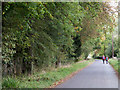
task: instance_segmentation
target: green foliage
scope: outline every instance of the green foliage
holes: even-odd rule
[[[101,40],[102,35],[108,32],[110,32],[113,27],[113,25],[112,16],[109,15],[108,10],[111,10],[110,9],[109,5],[105,3],[95,2],[73,2],[75,3],[69,2],[18,2],[4,2],[3,5],[3,11],[2,15],[3,17],[2,22],[3,20],[2,33],[3,35],[2,40],[2,44],[3,48],[2,49],[2,54],[3,62],[5,62],[5,64],[9,64],[9,61],[11,61],[13,66],[12,70],[14,68],[15,68],[14,73],[19,74],[27,71],[29,74],[33,69],[33,65],[40,68],[41,69],[46,67],[48,68],[51,66],[59,65],[60,61],[64,64],[65,61],[67,63],[73,61],[78,61],[79,57],[81,56],[85,58],[86,59],[90,52],[92,52],[95,50],[100,50],[101,48],[101,55],[103,52],[103,45],[105,42]],[[103,28],[105,25],[107,29],[103,30]],[[104,8],[109,8],[105,10],[104,9]],[[95,49],[96,45],[98,47]]]
[[[120,63],[118,60],[110,59],[109,62],[118,73],[118,69],[120,71],[118,67]],[[119,71],[119,73],[120,73],[120,72]]]
[[[8,77],[7,78],[3,78],[2,83],[2,88],[19,88],[19,84],[20,84],[18,80],[14,78]]]
[[[81,45],[80,36],[76,36],[74,39],[74,43],[75,49],[76,47],[74,54],[75,52],[75,56],[73,57],[79,57],[81,54]]]
[[[9,78],[3,78],[3,82],[2,84],[3,88],[44,88],[49,86],[53,84],[53,83],[62,79],[73,72],[82,68],[88,65],[90,61],[86,61],[81,63],[72,63],[81,60],[86,59],[91,52],[94,53],[94,56],[106,54],[110,57],[112,48],[111,47],[112,44],[110,43],[112,39],[111,34],[114,30],[115,23],[114,21],[114,17],[110,15],[109,11],[112,11],[108,3],[94,2],[37,2],[3,2],[2,9],[3,13],[2,14],[2,50],[3,70],[8,72],[7,74],[23,76],[16,79],[8,77]],[[68,64],[72,64],[70,63],[74,64],[70,67],[66,68],[58,68],[56,71],[49,71],[51,69],[50,67],[56,67],[61,64],[63,65]],[[114,47],[115,55],[119,57],[120,56],[117,44],[117,40],[114,41]],[[116,61],[111,61],[110,59],[110,63],[117,68]],[[33,68],[39,68],[38,72],[32,72],[36,69]],[[40,70],[44,70],[44,74],[41,74]],[[29,76],[20,75],[23,73],[29,75]],[[50,72],[45,72],[46,71]]]
[[[112,57],[112,44],[109,44],[107,49],[106,50],[106,54],[108,57]]]
[[[106,43],[106,48],[105,53],[108,57],[112,57],[112,39],[111,41],[112,37],[108,35],[109,37],[106,41],[107,45]],[[117,38],[114,38],[113,44],[114,50],[114,57],[118,57],[119,50],[118,49],[118,42]]]
[[[22,83],[19,84],[20,88],[47,88],[55,82],[58,83],[59,80],[63,79],[67,76],[76,71],[83,68],[92,62],[94,61],[90,60],[88,61],[87,61],[79,63],[75,63],[71,65],[69,66],[71,67],[65,67],[67,68],[63,67],[56,69],[58,70],[54,70],[47,72],[46,72],[43,74],[42,74],[39,72],[35,73],[35,74],[28,77],[29,76],[19,78],[19,81]]]
[[[119,59],[120,57],[120,48],[117,56]]]

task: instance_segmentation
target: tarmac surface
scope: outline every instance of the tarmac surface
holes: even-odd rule
[[[102,60],[95,60],[95,62],[81,71],[79,72],[74,76],[68,80],[57,86],[54,88],[118,88],[118,78],[115,71],[114,70],[110,64],[103,64]]]

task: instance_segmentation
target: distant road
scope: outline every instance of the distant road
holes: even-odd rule
[[[103,64],[102,61],[103,60],[95,60],[95,62],[91,65],[81,71],[70,79],[59,85],[54,88],[118,88],[118,78],[114,70],[111,65],[107,64]]]

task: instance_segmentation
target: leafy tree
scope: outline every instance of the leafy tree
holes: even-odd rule
[[[97,50],[98,53],[103,54],[103,50],[106,48],[106,52],[109,51],[108,47],[106,46],[104,49],[104,45],[108,45],[108,42],[112,39],[108,39],[107,35],[110,35],[114,27],[114,17],[113,17],[108,13],[111,9],[107,3],[93,2],[51,2],[17,2],[4,2],[3,5],[2,21],[3,23],[2,32],[3,30],[2,45],[2,50],[3,64],[4,62],[3,68],[6,64],[7,65],[7,69],[5,68],[3,72],[12,72],[12,74],[19,75],[23,73],[26,73],[31,74],[34,69],[33,66],[38,67],[41,69],[45,69],[53,66],[57,67],[63,64],[71,62],[70,60],[74,61],[78,61],[80,57],[86,59],[88,55],[96,50]],[[105,40],[101,38],[104,34],[107,41],[106,43]],[[107,27],[104,29],[102,28]],[[117,48],[116,51],[117,53]]]

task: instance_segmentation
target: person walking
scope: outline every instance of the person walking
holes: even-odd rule
[[[106,64],[108,64],[108,59],[110,58],[106,57]]]
[[[103,63],[104,65],[105,56],[103,54],[102,61],[103,59]]]

